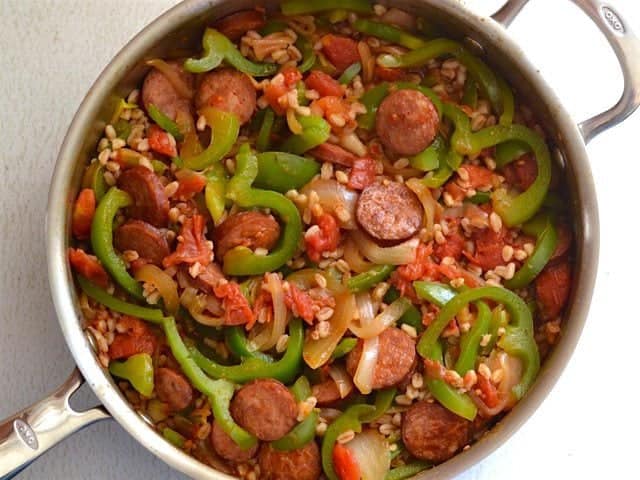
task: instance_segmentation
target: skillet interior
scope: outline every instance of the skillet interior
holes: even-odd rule
[[[195,478],[232,478],[213,470],[173,447],[144,422],[128,405],[108,373],[99,364],[82,330],[81,316],[66,257],[70,228],[71,205],[78,191],[83,167],[91,157],[102,131],[112,114],[116,101],[140,83],[148,68],[142,64],[148,58],[177,56],[186,49],[198,49],[203,26],[222,16],[255,5],[253,1],[188,0],[169,11],[145,29],[126,46],[103,72],[89,92],[72,123],[58,158],[50,192],[47,225],[49,274],[53,297],[61,327],[79,368],[98,397],[124,428],[151,451],[173,467]],[[582,139],[576,126],[538,72],[526,59],[522,50],[513,43],[502,28],[490,19],[472,14],[455,0],[396,0],[391,3],[397,7],[432,20],[443,27],[452,39],[470,38],[483,47],[486,61],[507,79],[523,102],[530,106],[545,127],[555,149],[557,164],[564,165],[578,241],[573,290],[565,318],[562,338],[543,366],[536,384],[514,410],[476,444],[444,464],[417,477],[425,480],[450,478],[475,464],[497,448],[531,416],[557,380],[573,352],[586,318],[597,267],[599,232],[594,186]],[[278,1],[267,1],[268,8],[275,9]]]

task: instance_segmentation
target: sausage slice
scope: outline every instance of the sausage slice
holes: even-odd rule
[[[264,480],[317,480],[321,474],[321,468],[320,451],[315,441],[312,441],[300,449],[289,451],[279,451],[272,448],[269,444],[265,444],[261,447],[258,458],[261,473],[260,478]]]
[[[151,263],[158,266],[162,266],[162,260],[171,253],[169,247],[166,237],[163,232],[146,222],[134,219],[128,221],[116,229],[114,236],[114,243],[117,249],[121,252],[128,250],[136,251],[140,257],[146,259]]]
[[[127,208],[127,216],[145,221],[157,227],[162,227],[168,224],[169,200],[165,192],[164,187],[155,173],[144,167],[137,166],[132,168],[124,170],[118,179],[118,186],[132,197],[133,201],[133,205]]]
[[[404,184],[396,182],[391,182],[387,184],[379,183],[370,185],[363,190],[357,202],[356,213],[357,220],[364,230],[377,240],[388,241],[402,241],[414,235],[421,228],[423,217],[423,208],[417,196]]]
[[[264,12],[260,12],[256,10],[244,10],[226,16],[219,20],[214,25],[214,27],[232,41],[240,40],[241,37],[250,30],[259,30],[265,23],[265,17]]]
[[[245,462],[254,457],[258,451],[259,446],[258,444],[246,450],[241,449],[224,430],[220,427],[218,423],[214,421],[212,427],[210,439],[213,448],[218,455],[224,459],[232,462],[239,463]]]
[[[279,381],[272,379],[257,379],[243,386],[235,395],[230,406],[231,414],[237,423],[261,440],[268,441],[276,440],[287,434],[296,423],[297,413],[297,405],[293,396],[287,388]]]
[[[417,458],[436,463],[442,462],[450,458],[470,441],[471,423],[446,409],[438,403],[430,403],[425,400],[412,405],[403,415],[402,424],[402,440],[408,451]]]
[[[416,356],[415,344],[413,339],[406,333],[402,329],[391,327],[383,331],[379,337],[379,355],[375,367],[372,386],[375,389],[385,388],[393,386],[403,381],[412,372]],[[362,354],[363,341],[359,340],[358,345],[346,356],[346,367],[348,372],[351,376],[355,375],[360,358]]]
[[[258,211],[246,211],[228,216],[216,229],[214,235],[216,246],[216,255],[218,259],[222,259],[227,251],[237,246],[244,246],[251,249],[262,248],[269,250],[275,245],[280,236],[280,226],[276,220],[272,215],[263,213]]]
[[[439,122],[439,113],[429,98],[417,90],[406,89],[396,91],[387,96],[380,105],[376,115],[376,131],[381,141],[386,148],[398,155],[405,156],[414,155],[422,151],[432,143],[438,130]]]
[[[155,105],[162,113],[171,119],[176,121],[177,112],[185,112],[191,115],[191,104],[189,99],[181,96],[170,81],[159,69],[152,68],[146,76],[141,90],[142,102],[147,111],[151,104]],[[166,62],[179,76],[186,85],[192,89],[194,84],[194,78],[192,74],[184,70],[180,62],[172,61]]]
[[[162,367],[156,370],[155,375],[155,388],[157,396],[160,400],[168,404],[171,409],[175,411],[183,410],[190,405],[193,399],[193,390],[187,379],[181,374],[171,369]]]
[[[223,111],[237,115],[241,124],[245,123],[251,118],[256,107],[256,92],[249,78],[243,73],[233,69],[223,69],[210,72],[204,75],[196,93],[195,101],[197,110],[207,106],[211,106]]]
[[[312,386],[312,394],[317,400],[317,405],[321,407],[327,407],[332,406],[341,400],[340,393],[336,383],[333,379],[329,379],[323,382]]]

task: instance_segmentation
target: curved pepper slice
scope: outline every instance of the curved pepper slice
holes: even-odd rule
[[[296,450],[303,447],[314,439],[317,424],[319,419],[319,411],[313,410],[303,421],[299,423],[288,433],[283,437],[275,441],[271,442],[271,446],[277,450],[286,451]],[[301,376],[290,389],[297,402],[305,401],[311,395],[311,388],[309,382],[306,377]]]
[[[226,185],[228,180],[226,175],[224,166],[220,163],[215,163],[212,168],[208,170],[205,174],[207,181],[205,188],[205,203],[210,214],[215,224],[217,224],[224,214],[226,201],[225,199]]]
[[[264,152],[257,154],[258,166],[258,173],[254,183],[258,187],[283,193],[293,189],[298,189],[307,184],[320,170],[320,163],[313,159],[285,152]]]
[[[272,363],[275,361],[272,357],[257,350],[253,350],[250,348],[243,328],[237,327],[227,327],[225,330],[225,342],[230,351],[235,355],[243,359],[254,358],[261,360],[268,363]]]
[[[281,146],[281,150],[295,154],[301,154],[326,142],[330,136],[331,128],[329,124],[323,118],[316,116],[304,116],[296,118],[302,127],[302,133],[291,135]]]
[[[419,473],[433,466],[427,462],[417,461],[392,469],[386,475],[384,480],[403,480],[407,478],[413,477]]]
[[[145,353],[140,353],[130,357],[125,361],[117,361],[109,363],[109,370],[112,375],[128,380],[134,388],[137,391],[145,397],[150,398],[153,391],[154,385],[154,372],[152,359],[150,355]]]
[[[477,301],[476,305],[478,310],[475,322],[469,330],[461,336],[460,343],[460,352],[454,368],[462,377],[466,372],[475,368],[475,362],[479,351],[481,339],[489,330],[492,317],[492,313],[486,303]]]
[[[387,279],[395,269],[395,266],[391,265],[377,265],[362,273],[350,278],[347,282],[347,286],[351,292],[356,293],[368,290],[377,284]]]
[[[239,383],[244,383],[259,378],[275,378],[284,383],[290,382],[300,370],[302,363],[302,350],[304,339],[303,329],[301,320],[296,318],[289,325],[289,339],[286,352],[280,359],[274,362],[269,362],[259,358],[247,358],[242,364],[229,366],[221,365],[209,359],[193,346],[189,350],[191,356],[198,366],[213,378],[224,378]]]
[[[193,170],[202,170],[220,160],[227,155],[235,143],[238,137],[240,126],[239,118],[234,114],[211,107],[206,107],[199,111],[200,115],[204,116],[207,124],[211,130],[211,139],[209,147],[197,155],[187,158],[182,158],[184,167]]]
[[[126,264],[115,251],[113,245],[113,225],[114,219],[119,209],[129,206],[132,202],[131,197],[125,192],[115,187],[111,187],[98,204],[91,226],[91,242],[94,253],[108,272],[119,285],[136,299],[143,300],[142,287],[127,271]]]
[[[366,19],[357,19],[352,25],[353,29],[361,33],[383,39],[389,42],[397,44],[413,50],[419,48],[423,47],[428,43],[425,40],[410,34],[405,31],[385,23],[373,21]]]
[[[254,77],[261,77],[274,75],[280,67],[276,64],[262,63],[255,63],[245,58],[230,40],[223,34],[212,28],[207,28],[202,39],[203,53],[202,57],[198,59],[192,58],[187,59],[184,64],[184,69],[189,72],[194,73],[203,73],[212,70],[220,65],[224,60],[238,70]]]
[[[262,207],[269,208],[278,215],[285,227],[277,246],[266,256],[255,255],[251,250],[245,247],[235,247],[226,253],[223,260],[223,269],[226,274],[239,276],[256,275],[277,270],[291,258],[297,249],[302,233],[302,223],[298,209],[291,201],[281,194],[271,191],[252,188],[251,186],[257,175],[258,167],[258,161],[256,155],[251,152],[248,144],[242,144],[236,158],[236,172],[227,185],[226,197],[242,208]]]
[[[311,14],[326,11],[339,9],[348,10],[361,13],[370,13],[372,8],[368,0],[285,0],[281,5],[281,10],[283,14],[288,16],[295,15]]]

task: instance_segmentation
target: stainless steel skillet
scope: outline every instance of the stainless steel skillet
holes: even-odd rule
[[[82,328],[77,300],[65,256],[69,233],[70,205],[77,191],[82,168],[112,110],[111,102],[138,83],[146,71],[141,61],[152,56],[165,55],[177,47],[197,44],[203,26],[214,19],[255,4],[248,0],[187,0],[164,14],[142,31],[110,63],[93,86],[77,112],[60,152],[51,185],[47,225],[49,275],[53,298],[63,333],[78,366],[69,380],[50,396],[0,423],[0,478],[10,478],[49,448],[70,434],[96,421],[113,417],[143,445],[174,468],[196,478],[229,478],[176,449],[166,442],[131,409],[108,374],[100,366]],[[550,391],[570,358],[585,323],[596,273],[599,236],[598,216],[595,192],[585,146],[594,136],[626,118],[640,104],[640,44],[624,21],[612,6],[598,0],[571,0],[589,15],[608,39],[620,62],[625,81],[625,89],[618,103],[607,111],[576,125],[535,68],[527,61],[524,53],[509,37],[505,29],[528,0],[510,0],[492,19],[475,15],[455,0],[399,0],[392,3],[417,15],[424,15],[434,19],[446,27],[452,37],[471,40],[484,51],[487,61],[504,75],[543,121],[555,146],[555,158],[565,169],[569,184],[578,244],[575,281],[562,339],[546,363],[535,386],[523,401],[476,445],[447,462],[421,475],[424,480],[450,478],[482,460],[504,442],[528,419]],[[77,413],[69,405],[68,400],[85,378],[104,406]],[[272,1],[266,4],[273,8],[278,2]]]

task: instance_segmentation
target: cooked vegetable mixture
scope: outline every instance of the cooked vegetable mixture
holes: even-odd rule
[[[500,76],[459,42],[440,36],[437,26],[399,10],[358,0],[287,0],[271,15],[259,8],[234,13],[205,28],[201,48],[189,58],[152,59],[142,85],[120,102],[86,171],[72,214],[73,247],[67,253],[76,277],[84,319],[103,367],[108,368],[127,399],[172,444],[214,468],[247,479],[401,480],[449,459],[483,435],[528,392],[535,380],[540,364],[558,338],[571,285],[572,228],[567,215],[559,169],[553,169],[542,127]]]

